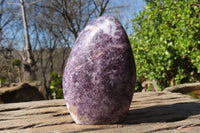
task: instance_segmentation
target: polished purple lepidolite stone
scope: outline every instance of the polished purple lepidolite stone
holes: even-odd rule
[[[64,72],[63,79],[63,91],[67,107],[72,117],[76,123],[81,124],[110,124],[119,122],[123,120],[128,112],[134,91],[136,76],[135,66],[134,59],[129,40],[120,22],[114,17],[110,15],[106,15],[101,17],[100,17],[90,23],[84,28],[75,42],[71,52]]]

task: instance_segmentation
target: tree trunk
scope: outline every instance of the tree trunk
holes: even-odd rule
[[[28,75],[25,80],[34,80],[35,78],[35,71],[34,73],[35,62],[34,57],[32,51],[32,47],[30,43],[29,34],[27,25],[26,14],[24,3],[24,1],[22,0],[20,0],[21,6],[22,15],[24,28],[25,35],[26,49],[26,57],[23,59],[25,59],[24,64],[24,69],[28,74]]]
[[[21,83],[22,82],[21,75],[20,67],[17,67],[18,71],[19,82]]]

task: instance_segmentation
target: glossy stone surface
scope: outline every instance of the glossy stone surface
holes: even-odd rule
[[[101,17],[100,17],[88,24],[82,31],[76,41],[73,47],[64,72],[63,79],[63,91],[67,107],[72,117],[76,123],[81,124],[107,124],[116,123],[122,121],[125,117],[129,109],[132,98],[134,91],[136,76],[134,59],[128,37],[127,36],[121,24],[117,19],[110,15],[106,15]]]

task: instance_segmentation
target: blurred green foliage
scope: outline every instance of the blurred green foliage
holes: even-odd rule
[[[5,79],[4,77],[0,79],[1,80],[1,84],[3,87],[6,82],[6,77]]]
[[[159,86],[163,89],[168,86],[188,82],[195,82],[200,80],[200,3],[196,0],[150,0],[152,1],[147,1],[146,6],[143,11],[139,12],[139,15],[134,14],[136,15],[132,21],[134,34],[130,35],[130,41],[134,52],[137,69],[138,80],[140,80],[140,76],[150,80],[156,80]]]
[[[199,94],[195,92],[191,92],[187,94],[189,95],[193,98],[196,99],[200,99],[200,95],[197,95]]]
[[[50,87],[49,91],[50,91],[51,98],[56,99],[60,99],[65,97],[63,97],[62,84],[62,77],[56,73],[52,72],[51,75]]]
[[[21,61],[20,60],[16,58],[17,59],[14,59],[12,63],[13,63],[14,66],[21,67]]]

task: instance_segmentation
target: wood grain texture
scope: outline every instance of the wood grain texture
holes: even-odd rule
[[[105,125],[79,125],[75,124],[68,112],[65,103],[64,99],[58,100],[43,101],[31,102],[4,104],[0,104],[0,133],[18,133],[29,132],[38,133],[42,132],[49,133],[109,133],[123,133],[131,133],[135,132],[140,133],[152,133],[156,132],[160,133],[177,132],[187,132],[200,133],[200,100],[192,99],[190,96],[184,95],[178,93],[164,92],[144,92],[140,93],[135,93],[133,99],[129,112],[125,120],[119,124]]]

